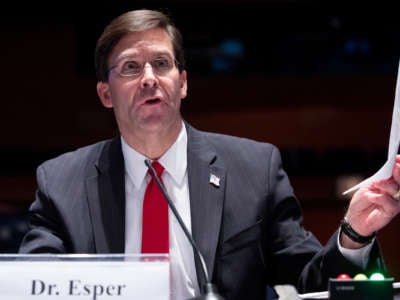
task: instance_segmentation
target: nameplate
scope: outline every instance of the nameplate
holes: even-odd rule
[[[168,259],[142,258],[137,259],[111,260],[83,260],[79,259],[57,260],[36,259],[22,260],[0,260],[0,298],[9,300],[46,299],[68,300],[75,299],[108,300],[115,299],[122,300],[155,299],[166,300],[170,298],[169,275],[169,264]]]

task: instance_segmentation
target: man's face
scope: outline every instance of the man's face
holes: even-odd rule
[[[114,48],[108,60],[109,74],[108,82],[97,82],[97,92],[102,102],[105,107],[113,107],[116,118],[121,134],[126,137],[142,133],[153,133],[163,130],[175,130],[181,126],[181,118],[180,109],[181,99],[185,98],[187,90],[186,72],[179,73],[175,63],[172,43],[167,33],[159,27],[140,32],[131,33],[123,37]]]

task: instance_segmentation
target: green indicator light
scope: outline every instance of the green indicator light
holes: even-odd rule
[[[371,280],[383,280],[385,279],[383,275],[380,273],[373,273],[370,277]]]
[[[366,280],[369,278],[364,274],[360,273],[354,276],[354,280]]]

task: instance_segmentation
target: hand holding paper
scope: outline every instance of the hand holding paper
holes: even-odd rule
[[[345,218],[357,235],[364,237],[372,236],[375,232],[381,229],[389,223],[396,215],[400,213],[400,156],[397,155],[400,141],[400,81],[399,77],[400,69],[400,63],[399,68],[396,86],[395,99],[392,118],[388,155],[386,163],[372,176],[344,192],[344,194],[357,190],[351,200]],[[341,237],[341,243],[343,247],[350,248],[359,248],[363,246],[358,240],[363,240],[351,238],[342,232]]]

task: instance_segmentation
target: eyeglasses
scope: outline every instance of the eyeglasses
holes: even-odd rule
[[[142,73],[146,65],[147,61],[143,62],[138,61],[130,58],[127,58],[122,60],[117,64],[111,67],[108,71],[115,69],[118,74],[123,77],[139,77]],[[170,57],[159,57],[152,60],[148,61],[152,68],[153,72],[158,75],[164,75],[171,71],[178,62],[174,59]]]

